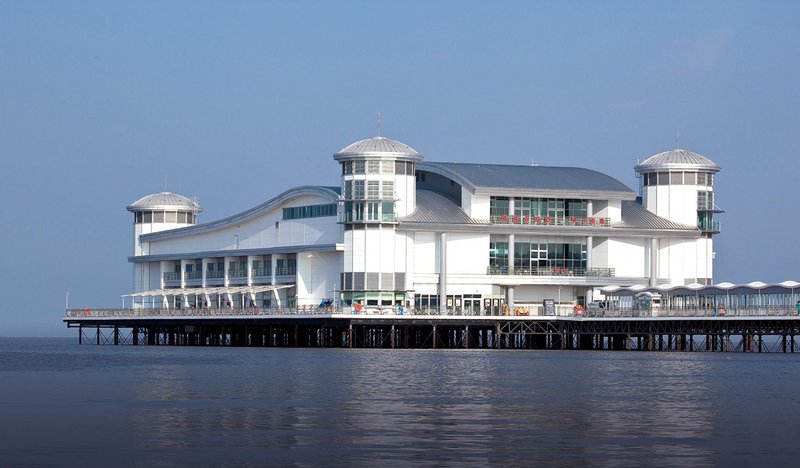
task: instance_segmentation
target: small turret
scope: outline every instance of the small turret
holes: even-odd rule
[[[196,201],[180,195],[165,191],[145,196],[137,200],[126,208],[134,214],[134,255],[143,255],[142,248],[139,241],[139,235],[194,225],[198,214],[202,209]]]

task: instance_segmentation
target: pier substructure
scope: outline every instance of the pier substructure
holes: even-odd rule
[[[800,330],[800,317],[737,318],[733,317],[713,318],[623,319],[543,317],[531,317],[341,316],[332,315],[319,317],[266,316],[257,318],[221,317],[212,319],[92,318],[65,318],[68,326],[78,329],[78,344],[111,345],[346,348],[487,349],[536,350],[583,350],[704,352],[800,352],[796,338]]]

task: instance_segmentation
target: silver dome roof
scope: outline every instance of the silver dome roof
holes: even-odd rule
[[[377,136],[355,142],[341,149],[335,156],[370,155],[380,155],[385,154],[406,156],[410,156],[414,158],[421,158],[422,155],[413,148],[401,142],[380,136]]]
[[[686,170],[704,170],[712,172],[717,172],[721,170],[720,166],[704,156],[684,149],[675,149],[669,151],[663,152],[650,157],[641,162],[634,167],[635,171],[640,172],[650,172],[661,169]]]
[[[193,200],[181,195],[168,192],[161,192],[145,196],[133,202],[131,205],[127,206],[127,210],[133,212],[155,210],[164,210],[187,211],[201,212],[202,208]]]

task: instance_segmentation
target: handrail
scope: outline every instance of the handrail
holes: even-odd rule
[[[143,317],[188,317],[225,316],[231,317],[248,316],[326,315],[396,315],[486,317],[521,316],[532,318],[540,318],[546,316],[533,314],[533,310],[521,307],[507,315],[490,314],[483,310],[463,309],[406,309],[402,315],[395,308],[365,309],[357,313],[349,307],[332,307],[303,306],[291,308],[246,308],[242,309],[220,308],[153,309],[139,308],[135,309],[101,308],[68,309],[64,318],[120,318]],[[714,318],[759,317],[794,317],[800,319],[794,306],[770,306],[735,309],[672,309],[650,310],[623,310],[619,309],[589,310],[576,313],[570,305],[561,304],[556,307],[555,317],[607,318],[611,319],[628,318],[680,318],[691,317]]]

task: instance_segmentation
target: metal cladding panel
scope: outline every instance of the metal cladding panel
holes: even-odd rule
[[[412,147],[404,143],[380,136],[370,138],[361,140],[353,143],[341,149],[336,155],[361,155],[379,153],[383,153],[414,156],[421,155]]]
[[[400,222],[431,223],[460,224],[488,224],[485,222],[476,220],[467,215],[456,203],[440,194],[427,190],[418,190],[416,194],[416,202],[417,208],[415,212],[409,216],[401,218]]]
[[[708,170],[712,172],[718,172],[721,167],[706,157],[697,153],[681,149],[675,149],[669,151],[663,152],[650,157],[635,166],[636,172],[651,172],[655,170],[674,169],[683,169]]]
[[[600,191],[630,194],[634,192],[623,183],[612,177],[590,169],[571,167],[529,166],[487,164],[427,162],[416,165],[418,170],[454,175],[476,188],[485,189],[543,190],[554,191]]]
[[[661,230],[676,230],[693,231],[699,229],[695,226],[686,225],[673,222],[658,216],[645,209],[642,205],[633,201],[622,201],[622,221],[619,223],[614,223],[613,227],[618,228],[646,229]]]

